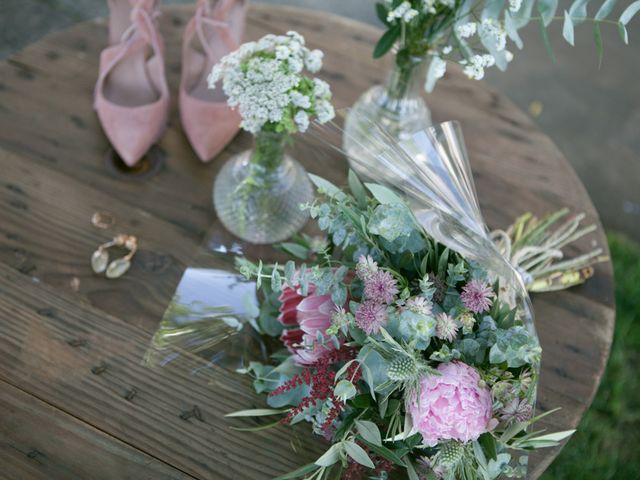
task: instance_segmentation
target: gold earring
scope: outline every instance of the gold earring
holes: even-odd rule
[[[100,245],[92,255],[91,260],[91,264],[92,268],[95,273],[101,273],[105,272],[106,277],[112,279],[118,278],[125,274],[130,267],[132,258],[137,250],[137,239],[134,235],[119,234],[112,240]],[[112,247],[121,247],[130,251],[122,257],[112,261],[109,264],[109,256],[108,249]]]

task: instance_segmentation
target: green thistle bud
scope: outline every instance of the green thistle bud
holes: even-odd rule
[[[403,356],[395,359],[388,367],[388,376],[390,380],[397,381],[405,381],[414,378],[417,373],[417,366],[414,358]]]
[[[449,441],[449,442],[442,444],[438,453],[438,464],[446,468],[447,469],[451,469],[457,466],[464,454],[464,447],[461,443],[454,441]]]

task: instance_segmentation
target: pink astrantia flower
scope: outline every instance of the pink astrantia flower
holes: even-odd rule
[[[469,310],[475,313],[481,313],[486,311],[491,307],[495,294],[491,288],[486,282],[477,279],[473,279],[464,286],[460,297],[465,307]]]
[[[387,324],[387,314],[385,305],[375,302],[368,301],[363,303],[359,306],[355,316],[356,324],[368,335],[374,334],[379,332],[381,327]]]
[[[442,363],[438,368],[440,375],[430,375],[423,377],[420,381],[419,395],[410,394],[407,404],[415,429],[423,436],[425,444],[433,446],[444,440],[454,440],[465,442],[476,440],[481,434],[490,430],[494,423],[492,419],[492,403],[491,392],[488,388],[479,386],[480,377],[475,369],[461,362]]]
[[[310,285],[308,297],[303,297],[297,289],[285,287],[279,298],[281,302],[279,320],[283,325],[291,328],[285,329],[280,338],[288,350],[292,353],[297,364],[302,365],[310,365],[315,363],[325,355],[336,349],[335,345],[329,340],[325,332],[332,325],[331,316],[336,311],[336,306],[331,299],[331,295],[315,295],[315,286]],[[318,331],[328,341],[323,345],[318,344],[317,339]]]
[[[420,296],[408,298],[405,305],[407,309],[415,313],[426,315],[431,315],[432,311],[432,303],[425,298]]]
[[[455,339],[458,331],[458,326],[455,320],[449,315],[445,312],[440,312],[436,317],[437,322],[436,329],[436,336],[441,339],[451,342]]]
[[[377,271],[364,279],[364,295],[366,299],[380,303],[388,304],[393,302],[396,296],[399,292],[396,279],[389,273],[385,271]]]

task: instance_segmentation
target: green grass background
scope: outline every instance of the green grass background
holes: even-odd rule
[[[620,235],[609,233],[608,238],[614,267],[617,314],[613,345],[605,374],[593,403],[573,437],[543,476],[542,480],[610,480],[640,480],[640,265],[640,245]]]

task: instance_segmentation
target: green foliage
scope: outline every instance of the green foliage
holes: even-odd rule
[[[541,354],[541,349],[536,339],[529,334],[523,326],[514,326],[507,330],[499,329],[495,330],[496,340],[490,350],[490,354],[489,359],[492,364],[500,364],[505,362],[509,368],[516,368],[528,364],[535,364],[539,363]]]
[[[618,0],[602,0],[593,14],[589,15],[590,0],[574,0],[558,11],[559,0],[523,0],[516,11],[513,2],[486,0],[459,0],[455,1],[433,0],[408,0],[413,13],[408,17],[403,15],[395,16],[394,12],[403,2],[377,2],[376,7],[377,16],[386,28],[374,49],[373,56],[378,58],[394,50],[400,78],[408,76],[418,62],[428,56],[434,57],[427,72],[426,88],[430,91],[441,76],[447,62],[459,63],[465,67],[473,63],[473,57],[489,53],[500,70],[506,69],[511,56],[504,47],[502,37],[478,31],[477,35],[461,36],[456,28],[472,22],[480,23],[488,19],[500,28],[519,50],[523,48],[523,43],[518,31],[532,22],[538,23],[542,39],[551,57],[555,61],[548,34],[547,29],[554,20],[563,22],[563,37],[571,45],[575,45],[575,27],[591,22],[599,64],[602,60],[603,50],[601,27],[617,27],[623,43],[628,44],[627,26],[640,10],[640,0],[629,3],[616,21],[609,18]],[[483,74],[475,74],[472,69],[468,74],[473,78],[482,78]]]

